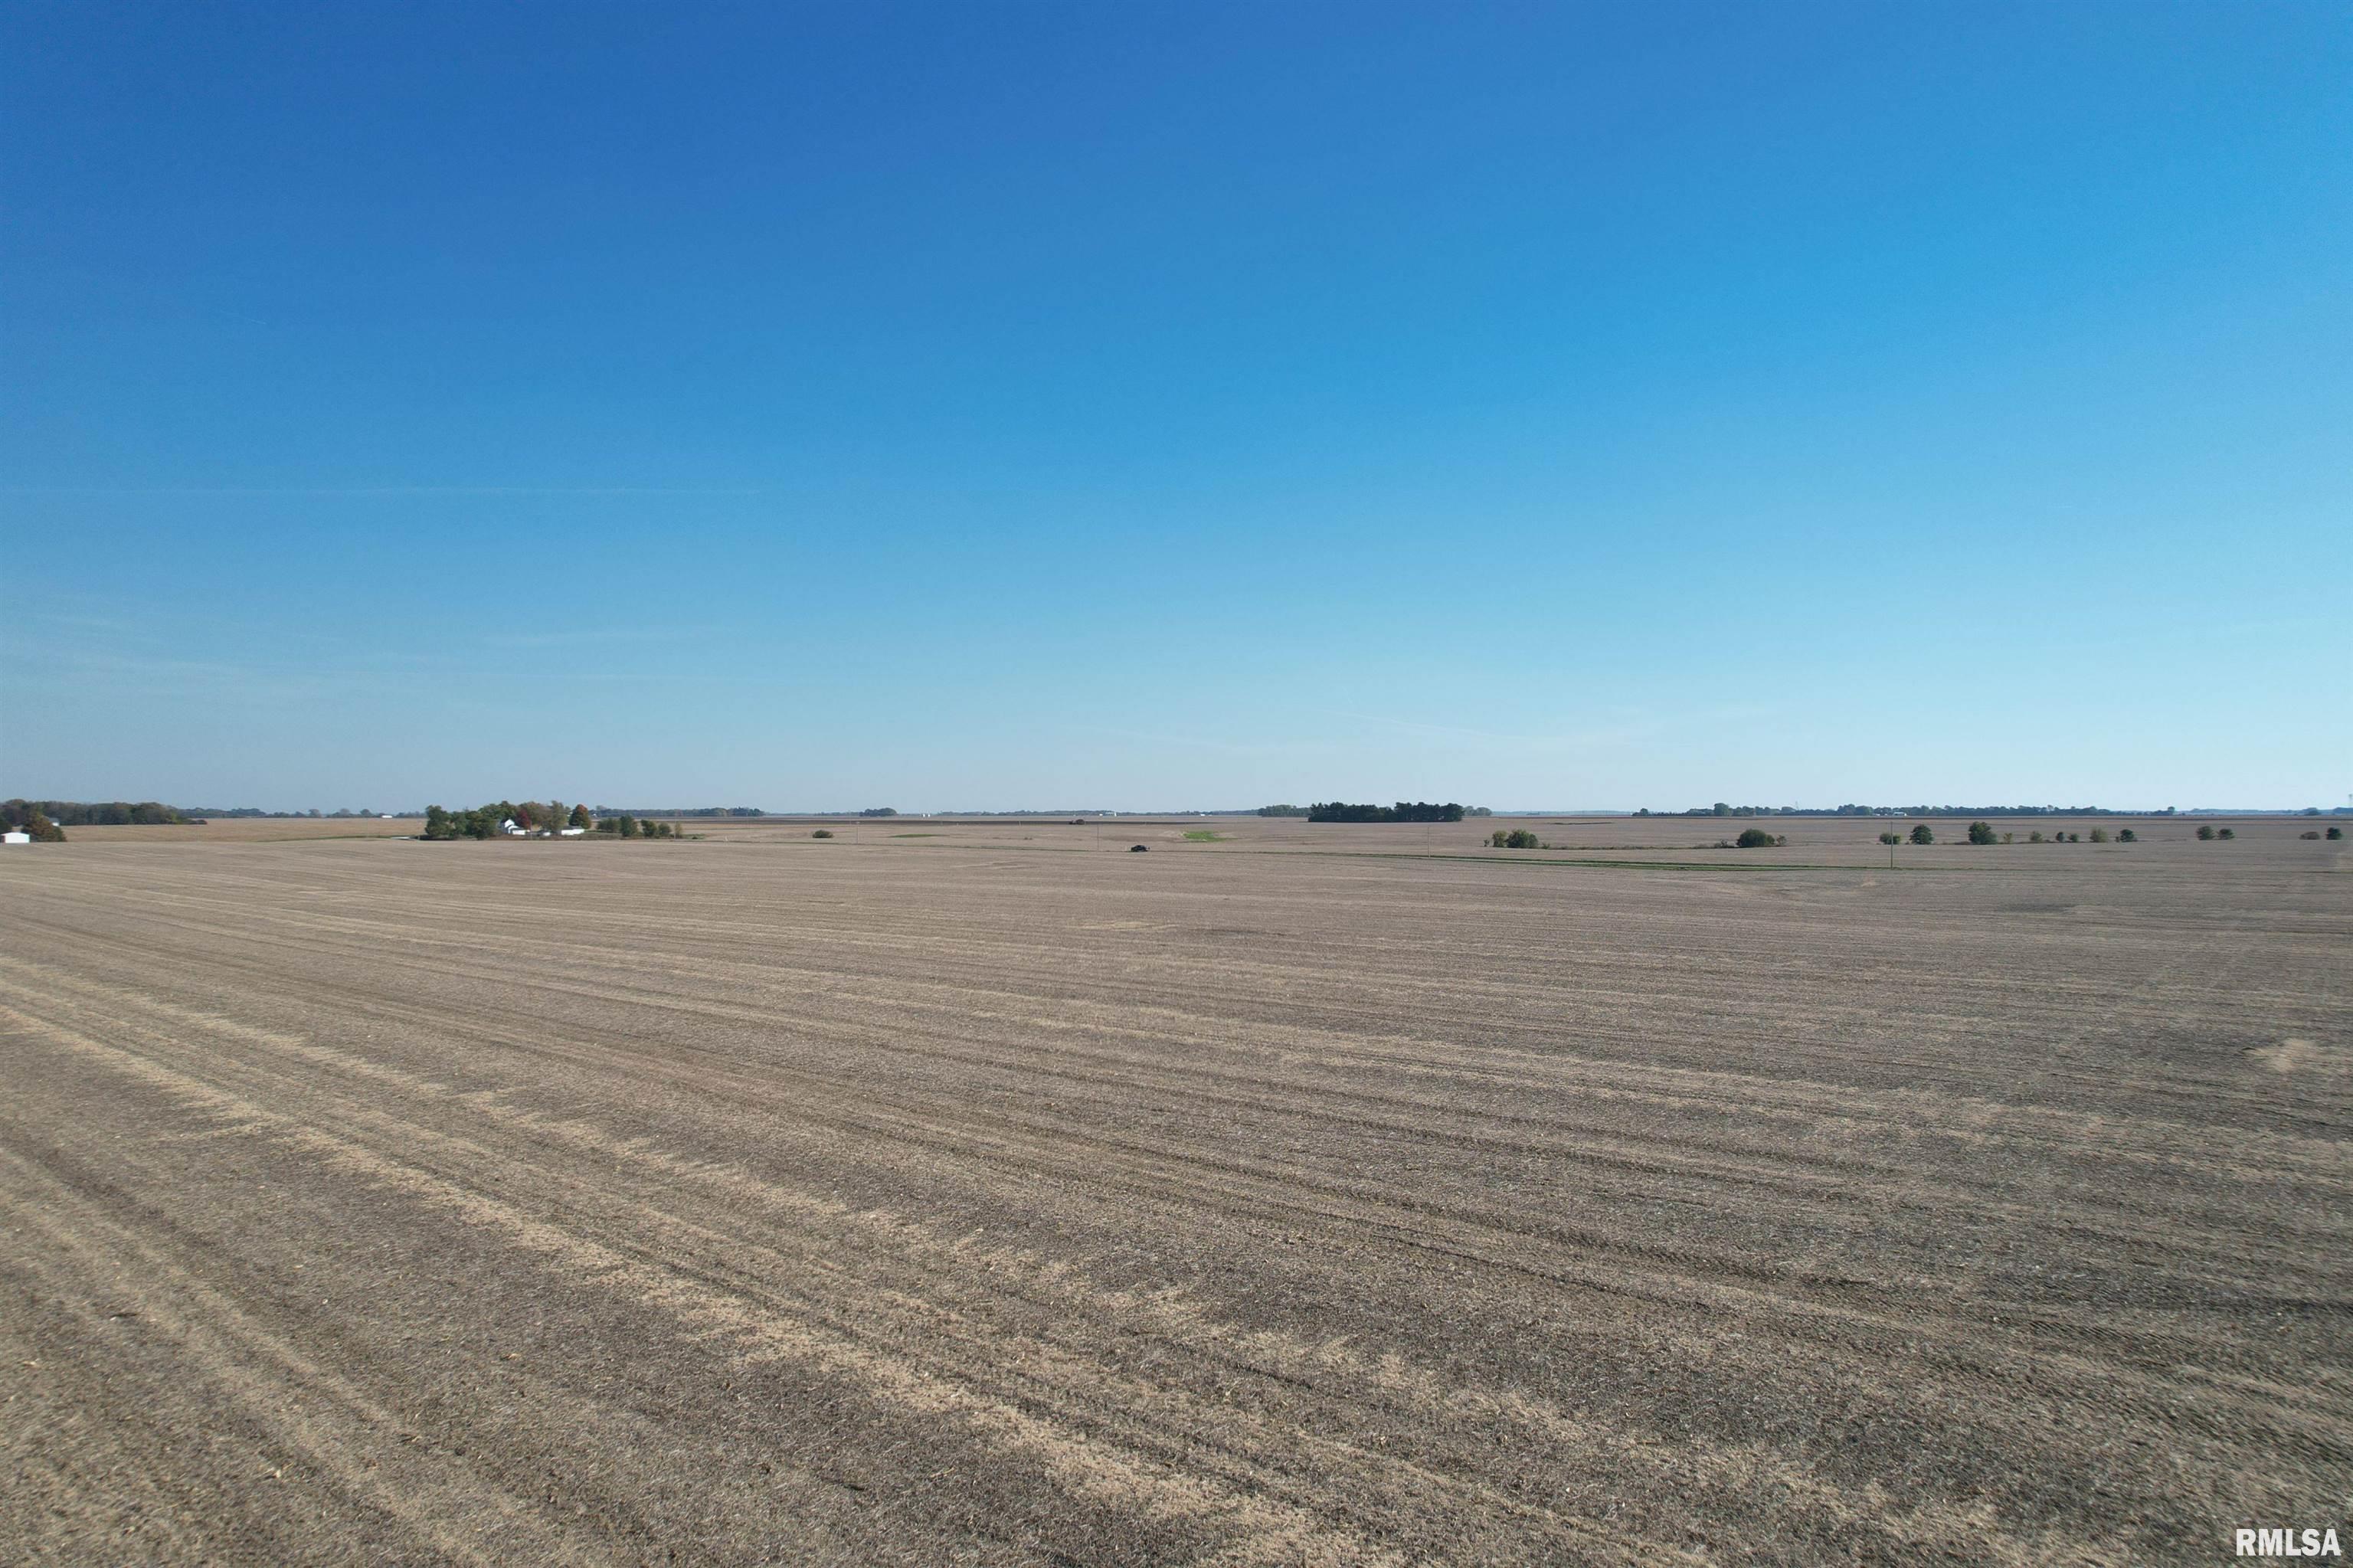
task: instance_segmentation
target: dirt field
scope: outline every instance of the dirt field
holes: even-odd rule
[[[146,842],[187,844],[415,836],[423,831],[423,818],[215,818],[197,822],[176,824],[132,824],[78,826],[66,830],[69,844]]]
[[[1785,850],[1706,850],[1741,823],[1543,821],[1559,853],[1480,851],[1482,831],[1173,820],[1108,826],[897,819],[813,842],[809,823],[697,824],[698,842],[249,842],[124,829],[0,856],[0,1562],[542,1563],[2221,1563],[2234,1526],[2353,1524],[2353,862],[2298,821],[2240,821],[2227,844],[2143,822],[2141,844],[1880,850],[1877,823],[1792,821]]]

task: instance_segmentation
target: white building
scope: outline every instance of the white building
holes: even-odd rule
[[[26,844],[32,842],[30,834],[22,831],[11,830],[0,834],[0,843],[12,844]]]
[[[587,829],[577,827],[568,827],[559,830],[560,836],[582,836],[586,832]]]

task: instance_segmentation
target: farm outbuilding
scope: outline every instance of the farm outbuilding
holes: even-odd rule
[[[0,835],[0,843],[12,844],[29,844],[32,841],[30,834],[25,831],[10,830]]]

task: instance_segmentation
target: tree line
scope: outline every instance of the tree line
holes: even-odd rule
[[[83,802],[12,799],[0,803],[0,819],[9,830],[29,831],[32,820],[38,816],[56,827],[181,823],[189,820],[179,810],[156,802]]]
[[[702,818],[762,818],[767,814],[764,809],[746,807],[712,807],[684,809],[619,808],[600,804],[589,809],[597,819],[631,814],[640,818],[657,814],[668,817]]]
[[[1397,802],[1390,808],[1369,804],[1351,804],[1334,801],[1313,804],[1307,809],[1307,820],[1315,822],[1458,822],[1464,819],[1467,809],[1459,803]]]

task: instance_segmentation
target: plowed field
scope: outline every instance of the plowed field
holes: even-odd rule
[[[2220,1563],[2235,1525],[2348,1525],[2353,1467],[2353,860],[2275,821],[2210,845],[2170,823],[2135,844],[1880,851],[1873,824],[1805,825],[1781,851],[1715,853],[1716,823],[1544,825],[1622,866],[1477,849],[1482,828],[1310,830],[1299,823],[949,827],[907,819],[813,842],[803,828],[722,825],[699,842],[248,842],[98,833],[0,856],[0,1560],[68,1563]]]

